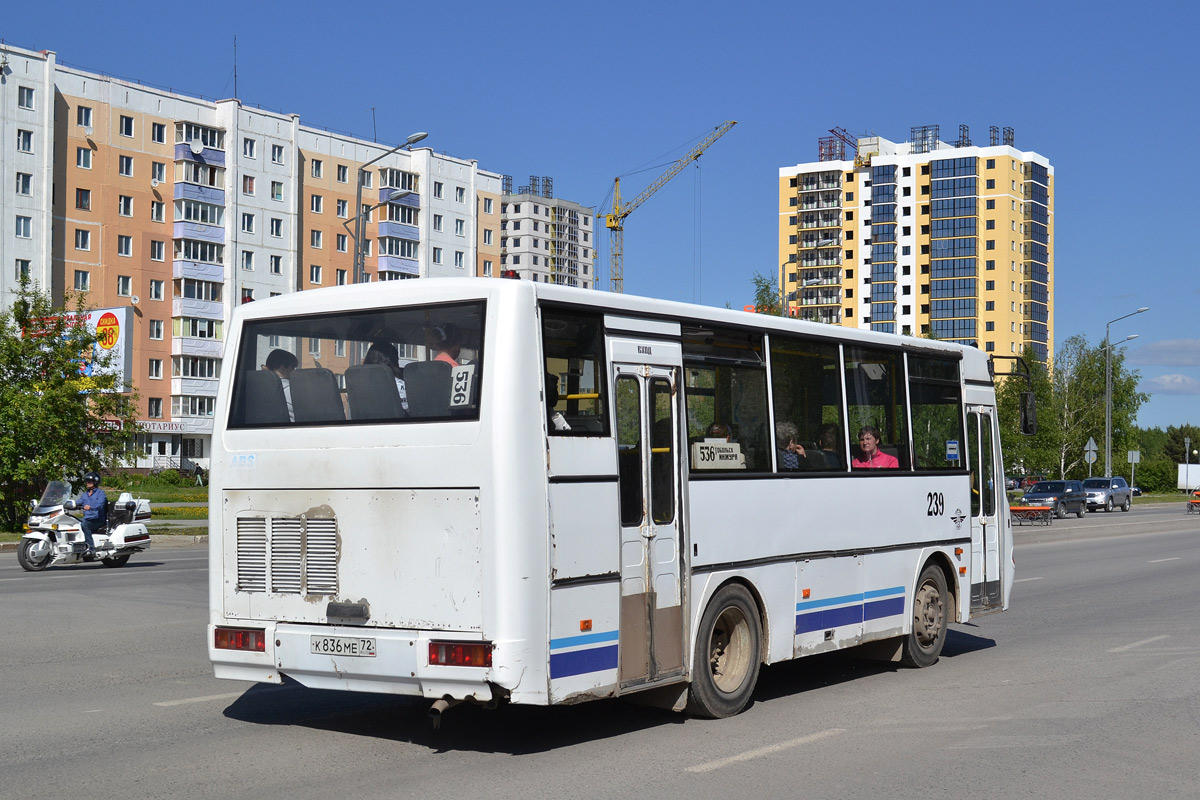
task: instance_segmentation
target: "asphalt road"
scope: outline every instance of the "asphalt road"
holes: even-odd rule
[[[902,670],[834,654],[766,668],[751,706],[737,718],[707,722],[613,700],[563,708],[451,709],[440,731],[430,729],[424,701],[250,685],[212,679],[204,645],[207,562],[203,548],[154,548],[118,570],[90,565],[23,574],[11,552],[0,554],[0,725],[0,798],[348,798],[456,796],[499,798],[564,797],[804,796],[810,798],[1048,797],[1071,798],[1196,797],[1200,792],[1200,602],[1195,577],[1200,567],[1200,521],[1181,532],[1153,533],[1177,525],[1168,514],[1134,513],[1068,519],[1052,526],[1065,541],[1018,544],[1018,582],[1012,610],[954,627],[941,662],[926,670]],[[1140,533],[1122,536],[1113,526],[1131,526]],[[1083,525],[1098,526],[1086,539]]]

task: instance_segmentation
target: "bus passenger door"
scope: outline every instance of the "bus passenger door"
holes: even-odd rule
[[[1005,499],[1003,481],[997,474],[994,417],[992,409],[984,406],[967,406],[968,462],[970,473],[971,571],[971,612],[978,613],[1000,609],[1002,605],[1001,554],[1001,538],[1006,533],[1000,529],[999,502]]]
[[[641,685],[683,675],[685,646],[684,592],[681,579],[682,567],[680,508],[680,470],[678,366],[618,363],[622,343],[613,341],[616,437],[618,452],[620,518],[620,567],[619,680],[622,687]],[[638,347],[640,352],[678,350],[678,346],[656,342]]]

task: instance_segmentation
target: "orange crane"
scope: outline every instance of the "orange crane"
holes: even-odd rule
[[[606,215],[605,222],[610,234],[610,289],[616,293],[623,293],[623,227],[625,218],[688,165],[699,159],[700,155],[713,143],[736,125],[736,121],[726,121],[717,127],[703,140],[677,161],[644,190],[632,200],[622,205],[620,193],[620,178],[615,178],[613,193],[613,212]]]

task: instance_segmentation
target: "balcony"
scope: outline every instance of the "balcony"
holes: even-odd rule
[[[841,247],[841,238],[840,237],[832,237],[816,238],[814,237],[802,239],[800,243],[801,248],[805,249],[837,247]]]
[[[186,161],[220,167],[224,167],[226,163],[226,156],[224,151],[214,148],[204,147],[200,154],[193,154],[189,143],[176,143],[174,154],[174,161]]]
[[[221,244],[225,243],[225,231],[222,226],[186,221],[175,221],[173,231],[173,239],[185,238]]]
[[[173,260],[173,278],[187,278],[221,283],[225,280],[225,271],[222,265],[183,260]]]
[[[205,319],[222,320],[224,308],[223,303],[219,301],[211,301],[181,297],[174,297],[172,305],[172,317],[193,317]]]
[[[420,272],[418,260],[396,256],[380,255],[378,259],[378,271],[383,272],[390,272],[418,276]]]
[[[218,379],[209,379],[176,377],[171,379],[171,395],[185,395],[216,396]]]
[[[224,344],[222,340],[216,339],[184,337],[173,337],[171,341],[171,355],[176,356],[197,356],[215,358],[222,357]]]
[[[396,188],[382,187],[379,191],[379,203],[388,202],[404,206],[408,206],[416,208],[420,208],[420,195],[417,193],[411,193],[400,198],[392,199],[392,196],[399,193],[404,190]]]
[[[220,188],[184,182],[175,182],[174,187],[174,199],[184,199],[218,205],[225,205],[225,191]]]
[[[378,223],[378,235],[381,237],[415,240],[419,240],[419,232],[417,226],[396,222],[383,220]]]

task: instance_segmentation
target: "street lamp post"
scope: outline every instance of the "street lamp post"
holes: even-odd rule
[[[1112,424],[1112,388],[1111,365],[1112,344],[1110,337],[1110,328],[1113,323],[1149,310],[1148,307],[1141,307],[1135,311],[1112,320],[1106,324],[1105,346],[1106,350],[1106,404],[1105,451],[1106,455],[1105,466],[1105,476],[1110,478],[1113,474],[1111,464],[1112,438],[1111,428]],[[1121,341],[1127,341],[1136,338],[1135,334]]]
[[[426,138],[428,134],[424,132],[416,132],[406,138],[405,142],[392,148],[386,152],[359,167],[356,176],[357,180],[355,226],[354,236],[355,240],[355,247],[353,269],[353,283],[361,283],[365,269],[365,260],[363,230],[366,213],[362,207],[362,197],[363,177],[368,167],[404,148],[408,147]]]

